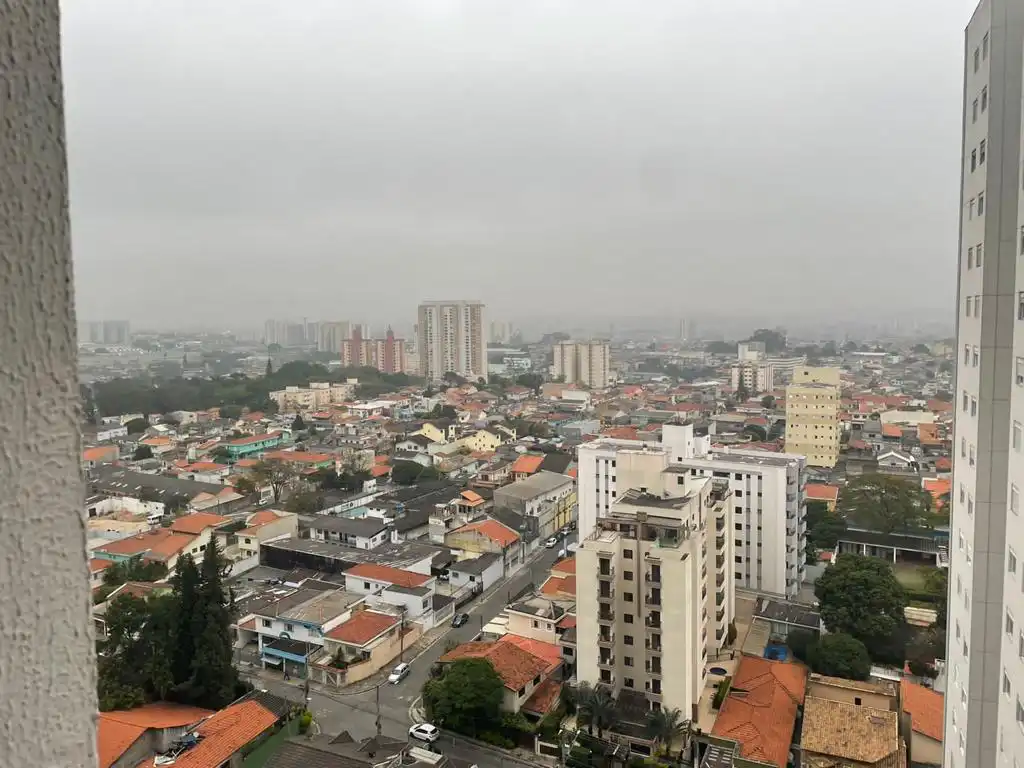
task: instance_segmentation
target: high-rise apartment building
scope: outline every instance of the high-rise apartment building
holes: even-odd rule
[[[131,342],[130,322],[125,320],[109,320],[101,321],[87,322],[80,325],[79,332],[79,341],[97,344],[105,344],[117,346],[128,346]]]
[[[486,331],[484,304],[477,301],[432,301],[419,305],[417,322],[420,372],[429,382],[441,381],[445,373],[452,372],[472,381],[487,377]]]
[[[978,5],[965,31],[965,45],[960,228],[958,263],[956,409],[949,555],[950,561],[947,630],[944,743],[946,768],[992,768],[1024,764],[1024,539],[1021,503],[1024,467],[1024,332],[1018,333],[1024,322],[1024,275],[1017,275],[1018,260],[1024,255],[1024,223],[1021,160],[1024,71],[1024,0],[985,0]]]
[[[350,325],[348,321],[321,321],[318,326],[318,334],[316,342],[318,352],[331,352],[340,354],[343,340],[349,338],[350,330]]]
[[[734,616],[734,590],[731,582],[728,487],[709,478],[695,477],[681,467],[673,466],[652,476],[647,487],[628,487],[596,518],[593,530],[582,540],[576,554],[577,595],[577,679],[610,687],[615,694],[628,689],[644,696],[650,709],[677,709],[686,716],[694,711],[704,688],[708,654],[717,654],[727,641],[728,627]]]
[[[556,379],[563,378],[566,383],[579,384],[595,389],[603,389],[609,386],[610,372],[609,342],[600,340],[559,342],[553,346],[553,375]]]
[[[580,536],[584,538],[625,489],[655,487],[657,476],[671,467],[695,477],[709,477],[729,487],[730,573],[736,586],[792,598],[797,595],[804,576],[806,548],[806,524],[804,518],[806,462],[803,456],[732,448],[713,450],[708,436],[696,436],[692,425],[664,425],[661,443],[602,438],[578,446],[578,515]]]
[[[841,434],[841,424],[839,416],[841,402],[840,371],[836,368],[800,367],[793,371],[792,382],[786,387],[786,416],[785,449],[786,453],[806,456],[808,465],[816,467],[833,468],[838,460]]]

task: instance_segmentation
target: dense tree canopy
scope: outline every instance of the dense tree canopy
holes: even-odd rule
[[[938,519],[933,509],[932,496],[922,489],[919,484],[899,477],[875,473],[851,478],[843,490],[839,500],[838,510],[841,516],[850,521],[882,533],[903,533],[933,528]]]
[[[502,721],[501,707],[505,685],[488,660],[476,658],[457,660],[449,666],[441,678],[428,681],[423,688],[423,703],[432,722],[448,729],[473,736],[495,729]]]
[[[904,589],[896,578],[890,565],[878,558],[842,553],[820,578],[815,587],[815,593],[819,601],[822,619],[830,632],[848,634],[864,643],[873,659],[902,661],[902,648],[895,646],[901,639],[905,640],[905,624],[904,611],[906,600]]]
[[[871,659],[864,643],[848,634],[843,633],[825,634],[808,648],[807,661],[812,670],[819,674],[856,680],[867,680],[870,675]]]
[[[831,550],[835,549],[840,536],[846,531],[846,520],[840,512],[830,512],[826,503],[819,501],[811,501],[806,504],[807,544],[807,556],[808,562],[816,562],[818,552]]]

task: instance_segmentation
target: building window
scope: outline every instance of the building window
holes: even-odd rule
[[[1019,452],[1021,450],[1022,442],[1022,423],[1014,421],[1012,429],[1012,446],[1014,450]]]
[[[968,365],[970,362],[970,345],[964,345],[964,359],[963,361],[964,365]]]
[[[972,417],[976,415],[977,411],[977,402],[976,398],[972,397],[970,405],[970,414]]]
[[[624,665],[627,667],[632,667],[633,665],[633,658],[625,655],[624,660]]]
[[[981,92],[981,98],[980,107],[982,114],[986,111],[988,103],[988,93],[987,86],[983,86]]]
[[[1011,685],[1009,679],[1004,669],[1002,680],[1002,691],[1005,696],[1010,697],[1011,693]]]
[[[1011,548],[1008,552],[1007,565],[1007,569],[1009,573],[1015,574],[1017,567],[1017,559],[1013,550]]]
[[[983,37],[982,44],[982,60],[987,59],[988,54],[989,42],[989,34],[990,33],[986,32]]]
[[[262,626],[266,628],[268,628],[272,627],[272,621],[269,619],[264,618],[263,620],[262,618]]]
[[[628,688],[634,688],[634,679],[630,678],[624,678],[624,686]]]
[[[632,624],[633,622],[633,616],[634,615],[626,613],[628,614],[624,614],[624,623],[628,624]]]
[[[970,171],[973,172],[976,170],[977,164],[977,151],[972,149],[970,159]]]
[[[975,207],[975,198],[970,198],[968,206],[968,214],[969,220],[973,219]]]
[[[633,579],[633,573],[634,572],[626,570],[628,571],[623,571],[623,577],[625,581],[632,581]]]
[[[1015,381],[1018,386],[1024,385],[1024,357],[1015,357]]]
[[[979,165],[984,164],[986,159],[986,140],[982,139],[980,142],[978,152],[978,161]]]
[[[979,216],[982,216],[984,213],[984,200],[985,200],[983,191],[978,196],[978,204],[977,211]]]
[[[1017,513],[1019,512],[1019,490],[1016,484],[1011,484],[1010,491],[1010,508],[1012,512]]]
[[[1020,725],[1024,725],[1024,707],[1021,702],[1019,696],[1016,701],[1016,708],[1015,712],[1016,722]]]
[[[629,602],[629,603],[633,602],[633,593],[629,592],[624,592],[623,594],[623,598],[625,602]]]
[[[976,48],[974,52],[973,59],[973,64],[974,72],[977,73],[980,67],[980,49]]]
[[[965,501],[966,494],[964,485],[961,483],[959,487],[959,500],[961,504]]]
[[[969,405],[969,397],[968,393],[964,390],[962,397],[962,409],[965,413],[968,409]]]
[[[628,635],[624,635],[624,644],[628,646],[632,646],[634,644],[634,640],[633,636]]]
[[[980,356],[979,354],[979,350],[977,346],[972,346],[972,367],[977,367],[979,363]]]
[[[980,268],[982,266],[983,258],[983,243],[978,243],[975,248],[975,266]]]
[[[972,107],[972,123],[976,123],[978,117],[979,109],[979,103],[978,99],[974,99]]]
[[[628,549],[627,549],[623,551],[623,558],[626,559],[633,559],[633,551]]]

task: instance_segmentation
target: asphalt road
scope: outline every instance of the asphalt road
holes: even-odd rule
[[[346,729],[357,739],[373,735],[375,731],[379,696],[379,708],[382,734],[396,738],[406,738],[410,724],[409,708],[418,698],[432,666],[444,653],[451,640],[460,643],[472,640],[482,627],[502,611],[508,603],[509,596],[517,593],[531,582],[539,586],[548,574],[557,557],[558,549],[541,549],[539,554],[510,579],[494,588],[465,609],[471,620],[461,628],[451,628],[411,663],[410,674],[398,685],[383,684],[375,689],[353,694],[322,692],[314,689],[310,690],[310,707],[322,731],[334,735]],[[493,753],[466,742],[447,743],[443,740],[438,743],[438,751],[480,766],[500,766],[501,760]],[[303,699],[302,682],[260,677],[255,683],[267,690],[297,702]],[[574,532],[568,541],[576,539]]]

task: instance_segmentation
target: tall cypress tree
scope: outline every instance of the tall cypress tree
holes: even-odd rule
[[[190,554],[183,554],[178,560],[172,584],[177,603],[176,610],[172,662],[171,667],[175,687],[180,688],[188,684],[192,676],[192,660],[195,654],[195,619],[201,579],[199,571]]]
[[[232,663],[232,642],[230,628],[229,596],[224,586],[222,570],[223,562],[215,539],[210,541],[205,550],[200,572],[200,581],[194,613],[194,653],[191,666],[191,687],[197,705],[213,709],[223,708],[234,699],[238,682],[237,672]]]

